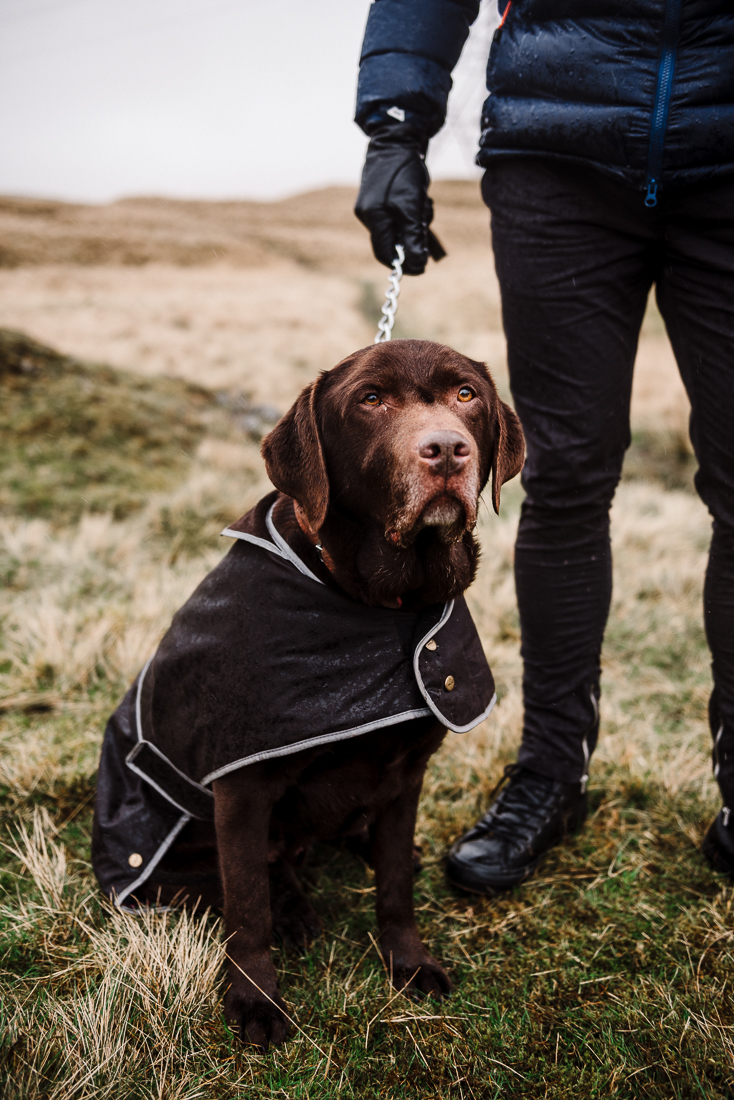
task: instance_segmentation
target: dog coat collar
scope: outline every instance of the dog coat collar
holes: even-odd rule
[[[108,724],[100,765],[93,863],[104,890],[117,895],[118,905],[146,879],[188,820],[213,818],[212,782],[234,770],[261,761],[357,736],[415,718],[433,716],[455,733],[468,732],[490,713],[496,698],[493,679],[464,597],[417,612],[366,607],[320,581],[284,540],[273,523],[274,492],[223,533],[238,540],[175,616],[163,641]],[[131,874],[130,852],[142,858]]]

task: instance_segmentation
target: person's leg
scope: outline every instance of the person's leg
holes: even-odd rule
[[[629,441],[629,401],[638,334],[655,271],[656,236],[639,194],[591,171],[520,159],[499,162],[485,175],[484,196],[492,212],[492,238],[501,293],[512,392],[528,443],[523,482],[526,493],[516,546],[515,573],[521,625],[525,716],[518,764],[508,789],[479,824],[456,844],[449,855],[449,875],[459,886],[488,891],[520,881],[536,866],[538,855],[583,819],[585,778],[597,735],[601,645],[611,597],[609,509]],[[513,847],[512,830],[521,839]]]
[[[499,164],[487,194],[492,210],[492,237],[501,292],[512,394],[527,438],[527,458],[522,478],[527,495],[523,505],[515,553],[516,582],[522,633],[525,716],[519,763],[553,779],[581,781],[596,740],[600,650],[611,597],[609,510],[629,441],[629,402],[638,335],[654,273],[655,241],[635,224],[644,210],[638,194],[593,173],[522,162]]]
[[[611,596],[611,555],[609,539],[609,510],[629,441],[629,402],[638,335],[654,273],[654,242],[634,233],[639,195],[591,172],[509,163],[499,166],[488,195],[492,210],[492,235],[502,300],[512,394],[527,438],[527,458],[521,481],[526,491],[515,550],[515,573],[522,635],[524,723],[519,762],[536,772],[558,780],[582,781],[597,738],[600,652]]]
[[[704,850],[720,868],[734,874],[734,182],[727,181],[661,197],[667,225],[664,260],[657,287],[657,298],[691,403],[690,435],[699,466],[695,479],[697,489],[713,518],[713,532],[704,591],[704,616],[707,638],[711,649],[714,686],[710,707],[715,772],[725,807],[711,830]]]

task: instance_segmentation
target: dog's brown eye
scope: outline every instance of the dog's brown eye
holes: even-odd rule
[[[470,387],[466,386],[462,386],[458,392],[458,399],[463,402],[466,402],[470,400],[475,396],[473,392]]]
[[[363,399],[362,403],[366,404],[370,406],[375,406],[380,404],[381,400],[378,394],[374,393],[368,393]]]

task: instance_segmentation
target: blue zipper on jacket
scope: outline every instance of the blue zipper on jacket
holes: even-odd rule
[[[652,116],[651,130],[648,157],[645,205],[653,208],[657,203],[657,193],[660,180],[668,112],[672,90],[680,23],[681,0],[665,0],[665,8],[663,28],[663,49],[658,71],[658,78]]]

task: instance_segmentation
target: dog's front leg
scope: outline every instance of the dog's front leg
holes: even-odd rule
[[[380,935],[380,946],[394,985],[398,988],[406,987],[420,993],[441,997],[448,995],[451,989],[450,979],[443,968],[426,950],[420,939],[415,921],[413,900],[414,834],[417,810],[425,766],[425,761],[410,777],[400,796],[386,807],[372,827],[372,854],[376,877],[376,909]]]
[[[216,834],[224,897],[224,914],[230,985],[224,1000],[225,1015],[228,1022],[242,1040],[267,1051],[270,1044],[277,1046],[285,1040],[288,1029],[284,1003],[279,995],[276,974],[270,958],[271,924],[268,853],[268,838],[272,809],[281,791],[262,766],[256,765],[240,769],[214,782]]]

